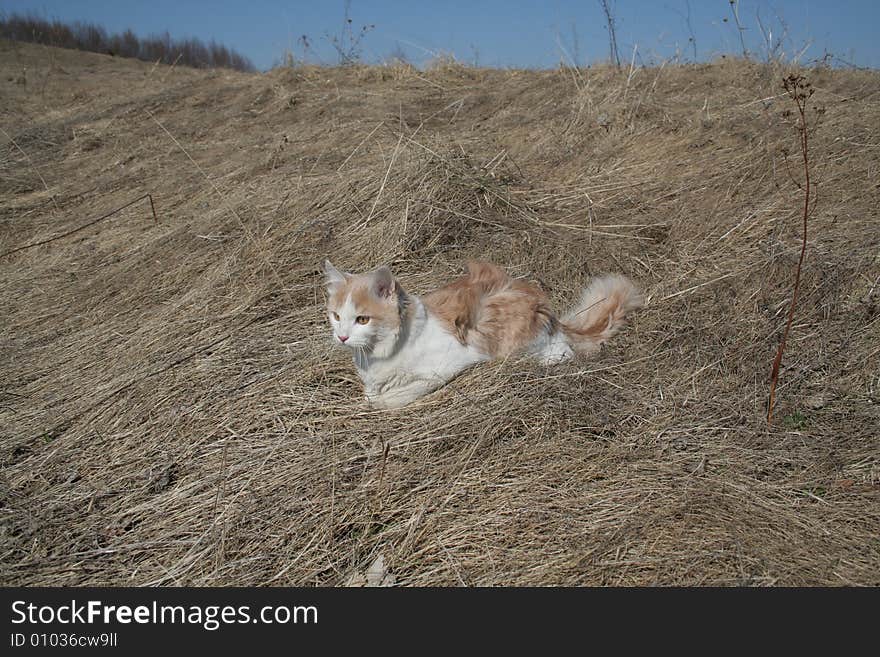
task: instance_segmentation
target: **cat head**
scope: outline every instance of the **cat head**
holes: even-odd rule
[[[332,265],[328,259],[324,262],[325,283],[328,294],[327,309],[334,342],[338,345],[367,352],[380,357],[389,355],[393,351],[398,339],[406,306],[406,295],[388,268],[384,266],[370,272],[358,275],[341,272]]]

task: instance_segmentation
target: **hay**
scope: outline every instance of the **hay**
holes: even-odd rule
[[[825,114],[811,145],[818,191],[798,309],[781,374],[775,426],[764,424],[768,376],[784,317],[799,243],[797,189],[782,151],[796,152],[796,134],[786,122],[781,68],[733,62],[618,72],[607,68],[537,72],[482,70],[446,64],[424,72],[405,66],[283,69],[260,75],[170,69],[93,55],[0,41],[3,80],[28,67],[28,86],[8,84],[1,101],[5,139],[0,154],[0,253],[72,230],[146,193],[154,196],[159,226],[142,202],[71,236],[0,258],[0,501],[0,576],[4,585],[339,585],[358,580],[377,561],[397,585],[801,585],[880,584],[880,531],[878,171],[880,155],[880,76],[872,71],[807,70]],[[616,270],[642,283],[650,303],[597,358],[548,368],[520,359],[480,366],[412,407],[396,411],[368,410],[350,361],[328,341],[318,265],[326,255],[351,270],[389,263],[409,290],[420,294],[456,274],[467,257],[486,257],[545,286],[557,308],[565,309],[591,274]]]

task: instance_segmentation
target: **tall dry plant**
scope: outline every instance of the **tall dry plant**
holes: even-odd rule
[[[346,0],[344,4],[344,16],[342,28],[339,36],[326,34],[327,40],[337,52],[339,66],[349,66],[359,63],[361,59],[363,40],[368,33],[375,28],[375,24],[364,25],[356,32],[353,27],[353,20],[350,16],[351,0]]]
[[[793,74],[783,79],[783,86],[797,108],[798,115],[795,126],[799,133],[804,175],[804,184],[802,188],[804,193],[802,220],[802,243],[786,325],[772,367],[767,422],[771,422],[775,399],[775,394],[782,358],[796,307],[801,278],[802,267],[807,244],[807,223],[810,210],[810,168],[808,142],[809,130],[807,123],[806,110],[807,100],[815,93],[810,82],[803,76]]]
[[[610,59],[619,69],[621,65],[616,36],[616,19],[614,13],[614,8],[609,4],[608,0],[598,0],[603,11],[606,21],[609,37]]]
[[[729,2],[737,31],[741,45],[743,57],[745,59],[749,59],[749,53],[745,43],[744,36],[745,27],[743,26],[739,16],[738,5],[739,0],[729,0]]]

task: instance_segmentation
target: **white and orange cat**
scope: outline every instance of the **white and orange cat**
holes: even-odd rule
[[[643,304],[642,295],[628,279],[617,274],[595,278],[582,294],[574,310],[558,319],[550,309],[546,295],[535,285],[508,276],[501,268],[486,262],[470,261],[465,276],[422,297],[407,294],[386,266],[361,275],[340,272],[327,260],[324,265],[328,295],[328,312],[335,342],[350,349],[370,405],[382,408],[401,407],[441,387],[464,370],[480,362],[522,353],[533,355],[547,365],[567,360],[576,352],[594,352],[624,325],[627,314]]]

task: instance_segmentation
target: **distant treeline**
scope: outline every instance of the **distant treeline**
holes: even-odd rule
[[[229,48],[213,41],[206,43],[196,38],[174,39],[167,33],[140,38],[129,29],[121,34],[110,34],[101,26],[85,22],[64,23],[56,19],[51,21],[34,15],[11,14],[0,16],[0,38],[93,52],[168,64],[184,65],[197,68],[228,68],[243,71],[252,71],[256,68],[248,58]]]

